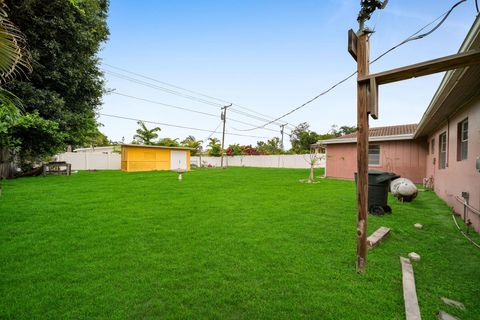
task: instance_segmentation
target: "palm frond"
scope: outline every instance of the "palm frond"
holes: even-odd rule
[[[3,0],[0,0],[0,85],[20,75],[25,75],[32,71],[31,62],[32,58],[28,50],[25,36],[8,18],[6,10],[6,6]]]

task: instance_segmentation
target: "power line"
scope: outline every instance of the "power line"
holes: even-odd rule
[[[461,0],[453,5],[450,9],[417,31],[398,44],[389,49],[370,62],[372,64],[377,61],[390,52],[394,50],[404,44],[408,42],[421,39],[429,35],[439,28],[444,22],[455,8],[459,5],[468,0]],[[419,35],[418,34],[434,23],[441,19],[441,20],[437,25],[427,32]]]
[[[241,105],[219,98],[192,90],[181,87],[167,82],[158,80],[151,77],[147,76],[122,68],[106,63],[103,63],[104,65],[114,69],[119,70],[126,73],[152,81],[178,89],[194,94],[205,97],[211,99],[219,101],[223,104],[226,103],[232,103],[233,105],[251,112],[264,117],[268,118],[273,119],[273,117],[259,112]],[[119,77],[120,73],[115,73],[111,71],[103,69],[106,72],[115,76]],[[175,91],[173,90],[162,87],[162,92],[166,90],[171,91]],[[287,122],[283,121],[286,125],[294,126]],[[124,76],[133,79],[135,79],[130,77]],[[173,92],[168,92],[171,93]]]
[[[371,64],[377,61],[393,50],[406,43],[411,41],[420,39],[425,37],[429,35],[439,28],[444,22],[448,17],[453,10],[459,5],[468,0],[461,0],[454,4],[450,9],[434,20],[426,25],[404,40],[398,44],[383,53],[372,61],[369,63]],[[301,105],[278,117],[271,121],[264,123],[263,125],[248,129],[243,129],[238,131],[250,131],[262,128],[270,124],[282,119],[287,116],[295,112],[316,100],[317,99],[326,94],[341,84],[345,82],[357,74],[357,70],[345,78],[336,83],[332,86]],[[427,32],[419,35],[417,34],[419,33],[440,19],[442,16],[443,18],[437,25]]]
[[[118,96],[128,97],[128,98],[146,102],[163,106],[190,112],[218,118],[218,115],[216,114],[209,113],[188,108],[169,104],[164,103],[139,97],[134,96],[122,93],[116,91],[112,91],[111,94],[120,95]],[[230,121],[250,126],[254,126],[252,124],[239,120],[229,118]],[[278,132],[276,130],[268,128],[263,128],[261,129],[270,131],[274,132]]]
[[[106,73],[115,77],[135,83],[149,87],[154,89],[172,94],[189,99],[194,101],[203,103],[212,106],[217,107],[221,107],[222,105],[218,103],[216,103],[193,96],[186,94],[170,89],[160,86],[141,80],[137,79],[118,73],[107,70],[102,70]]]
[[[216,127],[205,140],[209,140],[218,129],[223,122],[222,120],[221,120]]]
[[[306,102],[275,119],[264,124],[250,129],[243,129],[238,131],[249,131],[258,129],[263,128],[268,125],[285,117],[293,113],[309,104],[320,97],[326,94],[341,84],[345,82],[357,74],[357,70],[355,72],[335,84],[329,88]]]
[[[127,120],[136,121],[136,122],[140,121],[145,123],[149,123],[153,124],[166,126],[193,130],[205,132],[212,132],[210,131],[211,130],[192,127],[171,124],[153,121],[145,120],[134,118],[116,115],[102,113],[98,113],[99,115],[109,117]],[[262,136],[257,136],[241,134],[229,133],[224,133],[226,134],[236,136],[249,137],[263,139],[267,139],[270,137]],[[214,131],[213,133],[222,133],[220,132]]]
[[[209,116],[218,117],[218,115],[201,111],[191,109],[174,105],[164,103],[147,99],[117,92],[112,90],[111,94],[120,95],[118,96],[128,97],[128,98],[146,102],[159,105],[166,107],[182,110],[194,113],[201,114]]]
[[[211,103],[207,101],[202,99],[198,99],[195,97],[187,95],[184,95],[175,91],[171,90],[151,84],[147,82],[135,79],[130,77],[104,70],[106,73],[122,79],[136,83],[162,91],[185,97],[189,99],[194,101],[208,104],[217,108],[221,106],[215,103]],[[248,114],[242,111],[236,111],[236,113],[261,121],[268,121],[268,119],[258,117],[258,116]],[[252,127],[255,126],[251,124],[243,122],[243,124],[246,124]],[[141,100],[143,98],[136,98]],[[274,130],[272,129],[266,129],[269,130]],[[197,111],[192,111],[195,112]]]

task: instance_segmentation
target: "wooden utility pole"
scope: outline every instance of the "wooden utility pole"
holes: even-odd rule
[[[367,237],[368,199],[368,135],[369,127],[367,109],[367,83],[357,83],[357,126],[358,130],[357,135],[357,272],[364,272],[366,264],[367,245],[366,240]],[[356,48],[358,77],[363,77],[369,75],[369,35],[360,29]]]
[[[223,129],[222,133],[221,152],[221,166],[223,169],[224,151],[225,131],[226,123],[226,114],[227,108],[232,106],[232,104],[229,104],[229,105],[222,107],[222,111]]]
[[[368,120],[370,95],[369,84],[371,83],[357,81],[357,184],[357,226],[356,230],[357,244],[357,259],[356,266],[358,274],[366,271],[367,242],[368,201],[368,146],[369,124]],[[351,29],[348,33],[348,51],[357,62],[357,66],[358,78],[363,78],[369,76],[369,33],[372,33],[365,26],[365,21],[369,20],[372,13],[377,9],[383,9],[386,5],[388,0],[381,1],[377,0],[361,0],[361,9],[357,20],[359,23],[359,29],[356,35]]]

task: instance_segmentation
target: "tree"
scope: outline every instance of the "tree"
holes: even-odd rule
[[[242,155],[260,155],[260,154],[256,148],[251,146],[252,145],[245,145],[247,146],[242,146]]]
[[[200,146],[204,142],[200,140],[196,140],[194,136],[190,135],[187,137],[182,141],[181,140],[181,145],[190,148],[192,148],[191,153],[192,156],[196,156],[198,154]]]
[[[318,141],[321,136],[315,132],[310,130],[308,123],[305,122],[300,124],[293,130],[291,134],[290,139],[292,146],[292,150],[296,153],[305,153],[310,152],[310,146]]]
[[[338,126],[336,125],[332,125],[331,128],[330,133],[327,134],[329,134],[333,137],[337,137],[353,133],[357,131],[357,127],[353,126],[349,126],[345,125],[338,128]]]
[[[307,183],[313,183],[314,179],[314,170],[316,166],[317,166],[321,159],[321,155],[315,152],[310,152],[309,157],[307,161],[309,163],[310,167],[309,176],[307,180]]]
[[[6,9],[6,5],[3,0],[0,0],[0,46],[1,50],[0,61],[0,78],[2,85],[6,82],[26,73],[30,73],[32,71],[31,62],[31,55],[29,50],[27,50],[27,42],[24,33],[13,23],[9,19]]]
[[[8,136],[14,137],[19,140],[15,149],[16,155],[23,160],[20,164],[22,171],[26,172],[31,169],[38,160],[46,160],[50,155],[51,145],[61,145],[64,138],[64,134],[58,130],[58,123],[50,120],[43,119],[37,112],[27,113],[18,118],[16,122],[9,128]]]
[[[220,140],[214,137],[213,138],[209,138],[209,140],[208,147],[209,147],[208,151],[208,155],[213,156],[221,156],[221,151],[222,153],[220,142]]]
[[[229,156],[242,155],[243,153],[243,147],[238,144],[232,144],[227,148],[226,153]]]
[[[32,72],[30,52],[27,49],[26,38],[19,28],[9,20],[6,10],[6,4],[1,0],[0,3],[0,84],[3,86],[5,82],[10,81],[23,74]],[[22,141],[18,136],[14,136],[13,133],[18,125],[24,121],[22,110],[18,107],[22,105],[20,99],[10,92],[2,87],[0,90],[0,178],[11,178],[14,173],[12,163],[12,154],[19,150]]]
[[[259,153],[264,154],[282,154],[283,152],[281,145],[280,139],[278,137],[274,137],[274,138],[267,140],[267,142],[259,141],[257,142],[257,146],[256,148]]]
[[[178,141],[177,142],[178,138],[174,138],[176,139],[166,137],[159,140],[158,142],[154,143],[155,145],[162,146],[179,147],[180,145]]]
[[[140,128],[136,130],[136,134],[133,137],[136,142],[140,144],[150,145],[154,144],[153,140],[157,138],[158,138],[158,134],[156,132],[162,131],[160,127],[156,127],[151,129],[148,129],[143,121],[138,121],[137,123],[140,127]]]
[[[88,135],[90,137],[84,145],[84,147],[88,147],[92,146],[96,147],[113,145],[112,141],[109,140],[107,136],[100,131],[98,127],[95,127],[92,132]]]
[[[25,126],[24,130],[31,130],[32,134],[23,136],[31,140],[22,147],[35,146],[45,140],[50,141],[49,146],[45,145],[40,155],[35,153],[38,149],[34,148],[22,151],[23,155],[27,154],[32,158],[55,154],[67,145],[82,146],[88,142],[97,127],[96,116],[96,109],[100,105],[103,92],[103,83],[102,74],[99,69],[97,55],[101,43],[107,39],[108,33],[106,21],[108,0],[49,0],[48,5],[43,0],[6,0],[10,19],[25,35],[32,58],[33,71],[29,78],[12,80],[4,87],[22,100],[25,116],[32,115],[28,121],[39,121],[38,126]],[[39,135],[34,129],[45,128],[43,120],[53,122],[57,125],[49,125],[48,130]],[[60,131],[62,139],[58,139]]]

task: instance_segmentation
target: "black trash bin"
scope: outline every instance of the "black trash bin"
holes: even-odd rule
[[[391,180],[401,177],[395,173],[378,170],[368,170],[368,211],[375,215],[382,215],[387,212],[387,213],[391,212],[391,208],[388,205],[388,194]],[[355,181],[357,185],[357,173],[355,173]]]

